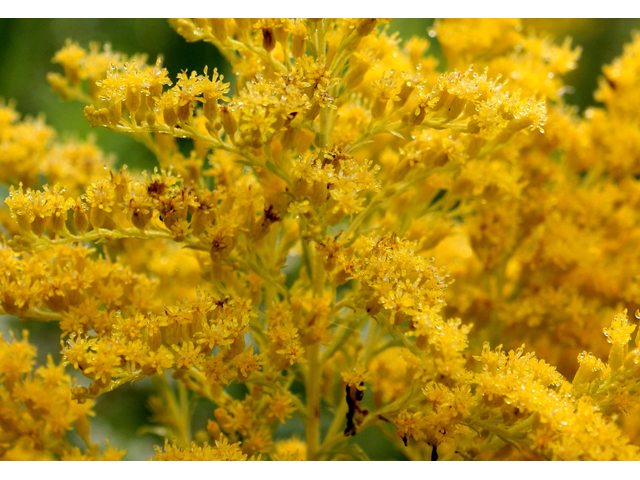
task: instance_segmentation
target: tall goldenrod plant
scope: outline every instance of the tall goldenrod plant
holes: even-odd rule
[[[89,432],[94,400],[127,383],[150,377],[156,390],[153,419],[169,432],[155,460],[321,460],[368,457],[358,443],[361,432],[378,427],[409,459],[639,459],[640,342],[625,309],[640,306],[640,116],[640,36],[605,71],[596,97],[604,106],[579,114],[563,102],[563,75],[575,68],[581,49],[525,31],[516,20],[455,20],[438,22],[434,30],[446,60],[446,73],[439,71],[426,39],[402,40],[380,20],[178,19],[170,23],[185,40],[211,42],[232,65],[233,83],[215,69],[170,75],[159,60],[149,63],[144,55],[129,57],[96,43],[85,48],[69,40],[53,59],[63,71],[47,78],[61,98],[82,101],[87,122],[137,139],[158,158],[153,173],[113,168],[113,161],[90,142],[62,140],[40,119],[21,119],[12,103],[0,105],[0,181],[12,186],[0,219],[6,236],[0,247],[0,313],[31,321],[57,322],[61,329],[63,364],[34,367],[35,350],[26,336],[0,341],[0,459],[121,459],[126,452],[109,446],[101,451]],[[191,432],[192,403],[199,397],[215,403],[205,431]],[[304,438],[273,439],[277,428],[296,416],[304,422]],[[86,446],[72,446],[66,433],[74,427]],[[82,387],[63,367],[76,369],[88,380]],[[243,397],[228,393],[231,384],[245,384]]]

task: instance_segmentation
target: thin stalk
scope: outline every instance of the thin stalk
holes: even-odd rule
[[[348,410],[348,406],[346,401],[341,401],[338,408],[335,413],[332,422],[324,440],[334,438],[342,434],[341,430],[346,423],[346,415]],[[325,449],[324,448],[324,443],[321,448]]]
[[[152,380],[164,401],[165,406],[171,422],[170,426],[175,430],[177,444],[181,447],[188,447],[190,443],[190,418],[188,418],[188,407],[186,411],[182,402],[184,394],[180,393],[180,399],[177,399],[166,378],[164,373],[153,376]]]
[[[320,444],[320,383],[322,372],[322,365],[320,361],[319,354],[320,344],[317,342],[308,347],[307,352],[307,359],[308,365],[305,388],[307,402],[306,409],[307,413],[305,425],[305,438],[307,446],[307,460],[318,460],[317,452]],[[313,248],[315,244],[312,244],[307,253],[313,257],[313,261],[308,263],[313,265],[313,270],[312,281],[314,296],[318,297],[323,295],[325,284],[325,273],[322,256]]]
[[[321,365],[325,363],[334,355],[337,350],[339,350],[354,333],[359,333],[359,329],[363,322],[364,322],[365,318],[364,317],[355,322],[351,323],[347,325],[342,325],[342,331],[324,351],[321,358]]]
[[[100,240],[112,240],[128,238],[151,239],[165,239],[172,240],[173,236],[169,231],[153,230],[143,230],[134,227],[130,228],[123,228],[116,230],[101,229],[96,229],[81,235],[74,235],[68,232],[61,231],[63,238],[52,239],[30,235],[33,239],[29,247],[30,250],[43,250],[55,245],[65,245],[77,242],[90,242]],[[199,240],[192,238],[187,238],[182,242],[193,248],[200,249],[204,249]],[[29,238],[29,235],[25,233],[24,236]]]
[[[305,424],[305,437],[307,449],[307,460],[311,461],[318,460],[318,453],[320,437],[320,433],[319,429],[320,423],[320,375],[321,373],[319,359],[319,344],[316,343],[308,347],[307,354],[307,359],[308,365],[305,389],[306,391],[306,408],[307,414]]]
[[[27,319],[27,320],[44,322],[51,321],[58,321],[62,320],[61,314],[42,310],[35,308],[29,310],[23,314],[14,315],[5,311],[0,307],[0,316],[5,315],[11,315],[16,316],[22,319]]]

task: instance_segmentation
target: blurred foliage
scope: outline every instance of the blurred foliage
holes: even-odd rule
[[[105,152],[114,153],[120,165],[125,163],[134,168],[153,168],[156,160],[144,147],[130,138],[104,129],[92,129],[83,117],[82,104],[61,102],[45,80],[47,72],[60,70],[50,62],[55,53],[68,37],[87,47],[90,41],[112,44],[113,49],[128,54],[147,53],[151,61],[161,54],[173,80],[180,70],[203,70],[204,66],[215,67],[228,78],[232,76],[228,65],[212,45],[202,42],[188,44],[170,28],[167,21],[160,19],[0,19],[0,98],[17,100],[17,109],[24,115],[45,115],[47,122],[64,135],[86,136],[92,134]],[[583,51],[578,68],[568,76],[567,83],[575,89],[565,97],[568,103],[576,105],[582,110],[595,103],[593,97],[602,65],[611,62],[622,50],[622,45],[630,40],[632,30],[640,27],[640,19],[529,19],[524,22],[525,28],[549,33],[558,40],[571,35],[574,45],[582,45]],[[99,398],[96,407],[97,418],[93,422],[93,438],[104,446],[103,438],[109,436],[113,443],[128,450],[127,460],[146,459],[152,455],[152,445],[161,443],[160,436],[153,436],[153,429],[148,427],[151,414],[148,403],[153,390],[149,381],[143,381],[132,385],[127,385],[110,394]],[[30,330],[30,340],[39,347],[39,364],[50,354],[59,362],[60,354],[51,338],[61,336],[57,323],[24,323],[5,317],[0,324],[0,331],[8,338],[8,331]],[[366,455],[380,459],[401,459],[405,458],[379,430],[371,429],[362,444]],[[433,23],[432,19],[397,19],[390,22],[389,29],[405,39],[415,35],[427,37]],[[192,429],[196,431],[205,427],[201,419],[210,414],[211,403],[203,400],[196,406]],[[288,437],[292,434],[303,436],[302,422],[296,416],[277,432],[276,437]],[[440,58],[440,69],[444,71],[447,67],[439,53],[437,38],[430,38],[432,51]],[[329,415],[325,414],[323,420],[329,422]]]
[[[155,159],[147,149],[130,138],[102,129],[92,129],[84,118],[82,106],[72,102],[62,102],[56,94],[52,92],[46,80],[46,73],[61,70],[50,62],[55,52],[64,45],[65,39],[70,38],[86,47],[91,42],[110,43],[113,49],[127,54],[146,53],[152,63],[160,54],[173,79],[182,69],[202,71],[205,65],[216,66],[228,77],[229,72],[225,62],[212,45],[202,42],[188,44],[170,28],[165,19],[0,19],[0,67],[3,73],[0,77],[0,98],[17,100],[17,109],[24,115],[44,114],[48,123],[62,134],[73,134],[84,138],[90,133],[96,135],[99,144],[105,151],[115,153],[120,164],[145,168],[154,167]]]

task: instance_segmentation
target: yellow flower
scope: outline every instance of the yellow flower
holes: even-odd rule
[[[623,307],[639,307],[640,175],[639,64],[640,36],[635,36],[619,58],[605,66],[596,97],[603,105],[580,112],[566,103],[566,74],[575,69],[582,50],[515,19],[438,20],[426,38],[403,39],[380,19],[174,19],[169,23],[185,40],[210,42],[228,62],[234,75],[227,83],[217,68],[169,74],[160,57],[150,65],[145,55],[127,56],[93,42],[87,49],[69,40],[53,58],[57,70],[47,79],[64,100],[82,100],[89,125],[127,134],[152,152],[157,164],[150,173],[129,169],[111,170],[115,162],[90,139],[60,138],[40,119],[21,118],[12,102],[0,102],[0,182],[7,185],[0,243],[0,314],[59,325],[63,364],[37,365],[35,348],[26,340],[0,341],[0,459],[121,459],[125,452],[109,445],[101,451],[91,440],[92,399],[112,400],[112,390],[151,376],[154,432],[164,437],[164,448],[155,447],[156,460],[316,460],[367,458],[361,447],[376,428],[391,438],[408,459],[638,459],[639,424],[632,417],[639,403],[640,337]],[[205,430],[190,432],[192,407],[200,398],[215,406]],[[74,427],[85,446],[70,445],[66,433]],[[75,369],[88,383],[70,377],[64,369]],[[305,441],[292,434],[301,421]]]

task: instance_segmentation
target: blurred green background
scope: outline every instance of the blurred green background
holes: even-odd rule
[[[213,46],[202,42],[188,44],[170,28],[166,20],[158,19],[0,19],[0,98],[17,100],[17,109],[23,114],[33,116],[44,113],[47,122],[64,135],[74,135],[84,138],[90,133],[96,135],[98,144],[106,152],[115,154],[119,164],[148,168],[154,165],[154,159],[144,147],[126,136],[115,134],[105,129],[91,129],[83,116],[83,105],[75,102],[62,102],[50,89],[46,81],[47,71],[61,71],[59,66],[51,64],[51,59],[67,38],[78,41],[85,48],[91,40],[111,44],[113,48],[126,54],[147,53],[151,62],[161,54],[173,80],[182,69],[202,71],[204,66],[217,67],[227,78],[231,77],[229,68]],[[584,47],[578,69],[568,76],[567,83],[575,89],[564,97],[568,103],[576,105],[582,110],[595,103],[593,97],[601,67],[621,54],[623,44],[630,41],[632,29],[640,27],[640,21],[633,19],[533,19],[524,21],[525,27],[547,32],[561,42],[564,37],[571,36],[576,44]],[[132,385],[126,385],[98,399],[96,407],[97,416],[93,421],[93,439],[103,445],[105,437],[111,438],[112,445],[127,449],[129,460],[144,460],[153,455],[152,445],[162,443],[161,437],[151,434],[135,435],[148,424],[151,414],[146,403],[153,390],[149,379]],[[10,330],[17,332],[27,328],[30,332],[30,339],[39,347],[39,361],[44,362],[49,353],[59,362],[59,328],[54,324],[23,323],[12,317],[2,317],[0,321],[0,331],[6,339]],[[404,455],[378,431],[371,431],[358,441],[373,459],[403,459]],[[391,22],[390,29],[400,32],[401,39],[415,35],[425,36],[433,23],[432,19],[398,19]],[[203,428],[212,413],[212,405],[201,400],[194,416],[194,429]],[[277,432],[277,437],[289,437],[293,432],[303,437],[301,421],[296,416]],[[439,56],[438,39],[431,39],[433,52]],[[0,197],[6,196],[6,189],[0,188]],[[331,421],[327,411],[322,420]],[[441,69],[447,66],[441,60]],[[78,378],[79,383],[87,382]]]

